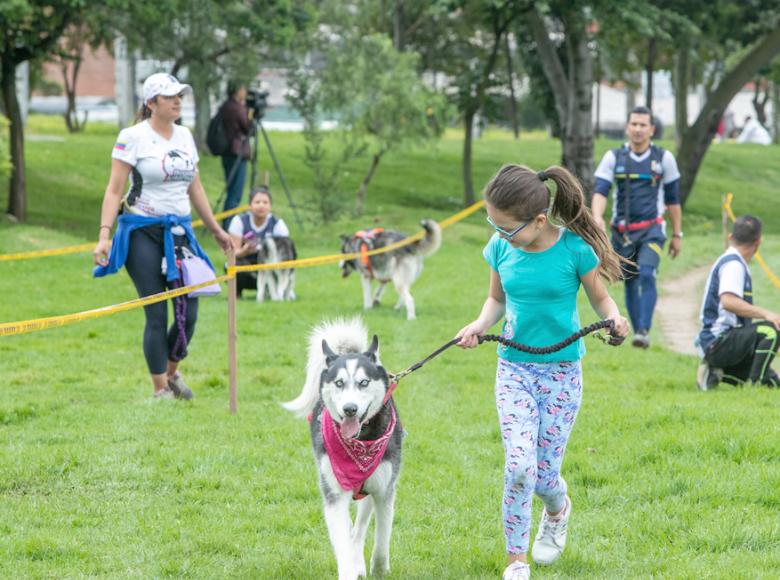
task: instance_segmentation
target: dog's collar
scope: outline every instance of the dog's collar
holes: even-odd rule
[[[383,400],[383,406],[387,404],[392,397],[393,394],[398,385],[398,383],[394,381],[389,384],[386,394]]]

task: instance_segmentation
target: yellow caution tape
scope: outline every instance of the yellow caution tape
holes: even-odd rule
[[[221,283],[233,277],[229,275],[224,275],[212,280],[194,285],[186,286],[118,304],[72,314],[50,317],[18,322],[0,324],[0,336],[7,336],[21,334],[63,326],[72,323],[104,316],[133,309],[155,303],[186,294],[194,290],[212,285],[216,282]]]
[[[46,257],[71,254],[84,252],[93,250],[97,242],[95,242],[54,249],[32,251],[6,254],[0,254],[0,262],[7,261],[18,261]],[[245,205],[233,209],[218,213],[214,215],[215,219],[220,219],[238,214],[248,209],[249,205]],[[199,227],[203,225],[203,220],[197,220],[192,223],[192,227]]]
[[[771,270],[761,255],[757,250],[754,256],[761,267],[774,286],[780,290],[780,280]],[[733,193],[729,192],[726,197],[726,200],[722,207],[726,211],[729,218],[732,222],[736,221],[736,216],[731,205],[734,198]]]
[[[0,254],[0,262],[5,261],[14,261],[59,255],[63,255],[84,252],[94,249],[96,242],[92,242],[83,244],[55,249],[41,250],[7,254]]]
[[[484,200],[479,200],[470,206],[448,218],[440,222],[439,222],[442,229],[444,229],[476,212],[484,206],[485,202]]]
[[[118,304],[72,314],[8,323],[0,323],[0,337],[27,333],[59,327],[69,324],[129,310],[170,299],[213,284],[213,280],[203,283],[179,288]],[[269,264],[250,265],[228,268],[228,274],[216,278],[216,282],[223,282],[233,278],[239,272],[309,267],[347,260],[357,259],[365,255],[375,255],[392,251],[418,241],[425,237],[425,231],[421,230],[415,234],[387,246],[369,251],[364,254],[359,253],[327,255]],[[446,228],[472,214],[484,206],[484,201],[479,201],[469,207],[440,222],[442,229]]]

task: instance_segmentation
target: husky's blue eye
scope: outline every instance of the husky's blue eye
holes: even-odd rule
[[[368,386],[370,381],[368,379],[364,379],[359,382],[359,386],[363,387],[367,387]]]
[[[341,379],[337,379],[334,383],[336,386],[340,388],[344,386],[344,381]]]

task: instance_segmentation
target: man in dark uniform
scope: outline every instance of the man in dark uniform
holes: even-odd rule
[[[753,304],[752,281],[748,263],[756,253],[761,243],[761,221],[754,216],[746,215],[737,218],[729,238],[730,248],[718,258],[711,270],[705,286],[700,317],[702,326],[695,343],[702,358],[697,374],[697,386],[703,390],[709,390],[722,381],[734,385],[739,385],[746,381],[772,387],[780,387],[780,379],[771,366],[779,345],[780,315]]]
[[[645,107],[636,107],[629,115],[626,130],[628,142],[621,147],[607,152],[595,172],[596,182],[592,203],[592,214],[597,223],[606,228],[604,215],[610,191],[615,184],[612,202],[612,216],[610,222],[612,244],[616,251],[637,265],[624,267],[625,289],[625,301],[634,332],[633,346],[646,348],[650,346],[649,332],[657,298],[656,275],[667,233],[663,215],[668,210],[672,228],[669,254],[673,259],[680,253],[682,236],[682,212],[679,200],[679,172],[674,155],[650,142],[655,130],[651,111]]]

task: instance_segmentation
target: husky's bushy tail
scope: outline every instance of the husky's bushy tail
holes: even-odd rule
[[[436,221],[429,219],[424,219],[420,222],[426,233],[424,238],[418,242],[418,249],[420,254],[425,257],[429,256],[435,253],[440,247],[442,239],[442,231],[440,226]]]
[[[309,339],[306,379],[301,392],[296,399],[281,404],[283,407],[302,418],[307,416],[311,413],[320,397],[319,391],[321,374],[325,367],[325,357],[322,347],[322,341],[326,340],[331,349],[338,354],[359,353],[368,351],[368,332],[361,318],[357,317],[350,319],[337,319],[321,323],[312,330]]]

